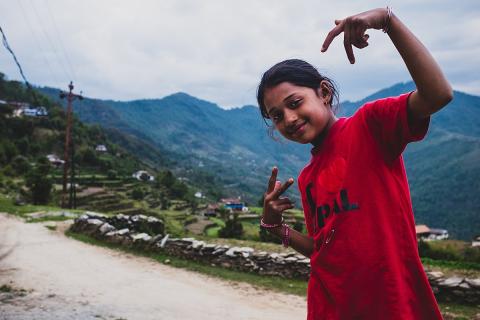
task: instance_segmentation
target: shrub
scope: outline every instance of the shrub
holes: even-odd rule
[[[139,187],[138,186],[134,188],[132,192],[132,198],[135,200],[141,200],[143,199],[145,195],[143,189]]]
[[[239,239],[242,237],[243,233],[243,225],[238,220],[238,214],[233,214],[233,217],[228,219],[225,223],[225,227],[221,228],[218,233],[220,237],[225,238],[235,238]]]
[[[50,170],[50,164],[45,157],[40,157],[37,162],[35,168],[27,175],[26,184],[30,188],[31,196],[32,200],[34,204],[45,204],[49,202],[52,186],[52,182],[49,176]]]
[[[107,176],[110,179],[116,179],[118,174],[116,170],[110,169],[109,171],[108,169]]]

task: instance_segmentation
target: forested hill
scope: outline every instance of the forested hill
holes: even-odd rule
[[[76,113],[85,121],[127,132],[173,155],[173,160],[180,166],[187,166],[195,171],[204,172],[214,175],[216,181],[221,181],[226,193],[242,195],[251,201],[256,201],[263,194],[270,169],[274,165],[279,166],[282,179],[296,175],[309,158],[310,147],[281,141],[276,143],[267,134],[266,126],[259,114],[258,108],[250,106],[229,110],[225,110],[212,103],[195,98],[184,93],[177,93],[161,99],[143,100],[124,102],[88,99],[76,105]],[[480,102],[480,97],[455,91],[455,99],[444,109],[432,117],[429,133],[424,141],[410,145],[405,153],[405,157],[417,223],[424,223],[432,227],[447,228],[454,237],[468,239],[480,232],[480,204],[475,198],[480,192]],[[342,103],[339,115],[350,115],[366,101],[408,92],[414,89],[414,83],[401,83],[374,93],[360,101]],[[58,90],[43,88],[43,92],[53,97],[58,97]]]

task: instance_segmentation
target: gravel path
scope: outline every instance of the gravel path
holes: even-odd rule
[[[276,319],[304,319],[306,314],[306,303],[304,298],[257,289],[249,285],[226,282],[196,273],[163,265],[148,259],[90,245],[65,237],[62,233],[49,230],[42,224],[34,223],[27,224],[15,217],[0,213],[0,286],[6,285],[0,294],[0,319],[129,319],[206,319],[210,320],[221,319]],[[6,288],[12,288],[11,292],[5,292]]]

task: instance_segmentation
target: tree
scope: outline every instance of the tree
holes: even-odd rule
[[[236,238],[238,239],[242,237],[243,233],[243,227],[242,223],[238,221],[238,213],[233,213],[233,214],[229,216],[229,217],[225,223],[225,227],[221,228],[218,233],[220,237],[225,238]]]
[[[44,157],[40,157],[37,161],[36,166],[30,172],[27,176],[26,183],[30,190],[31,197],[34,204],[46,204],[50,200],[52,185],[52,181],[49,176],[51,167],[49,161]]]
[[[19,155],[12,160],[12,166],[15,171],[18,175],[23,175],[27,174],[30,169],[30,165],[27,158],[23,156]]]
[[[138,186],[137,186],[133,189],[132,194],[132,198],[135,200],[142,200],[144,197],[144,191]]]
[[[162,172],[157,176],[157,180],[158,184],[165,186],[166,188],[170,188],[175,183],[176,179],[171,171],[167,170]]]

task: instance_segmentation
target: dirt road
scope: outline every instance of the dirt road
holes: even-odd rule
[[[0,260],[0,286],[5,285],[3,291],[13,288],[12,292],[0,292],[0,319],[143,319],[223,319],[276,319],[304,319],[306,314],[306,303],[304,298],[256,289],[249,285],[231,283],[157,263],[149,259],[134,256],[82,243],[66,237],[62,233],[49,230],[43,225],[35,223],[29,224],[5,214],[0,214],[0,256],[10,251],[10,253]]]

